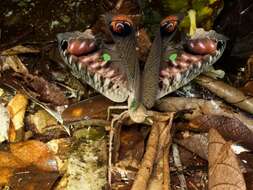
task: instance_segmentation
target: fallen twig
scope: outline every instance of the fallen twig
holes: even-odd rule
[[[117,127],[119,123],[124,122],[125,119],[129,118],[129,116],[128,111],[125,111],[123,112],[119,115],[113,118],[111,122],[110,128],[109,141],[109,148],[108,165],[108,182],[110,187],[111,187],[112,173],[112,160],[113,144],[113,140],[115,132],[116,131],[114,131],[116,127]]]
[[[172,144],[172,149],[173,153],[174,163],[178,170],[178,177],[180,182],[181,190],[185,190],[189,189],[187,187],[185,178],[182,172],[183,169],[180,157],[178,148],[177,144]]]
[[[156,156],[159,139],[159,132],[158,123],[156,120],[152,126],[152,127],[147,144],[147,148],[141,165],[139,170],[137,174],[136,180],[135,180],[131,190],[138,190],[142,189],[145,190],[147,187],[148,181],[152,172],[153,166]]]
[[[172,112],[169,117],[170,117],[169,122],[167,121],[161,121],[159,120],[158,127],[159,125],[159,140],[156,157],[154,165],[152,174],[149,180],[147,190],[157,189],[158,190],[169,190],[170,188],[170,177],[169,172],[170,174],[169,165],[169,151],[171,144],[172,140],[171,133],[172,122],[174,117],[174,113]],[[162,119],[161,115],[159,119]],[[168,120],[168,114],[167,116],[167,120]]]

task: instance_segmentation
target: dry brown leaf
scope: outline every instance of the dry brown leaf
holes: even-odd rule
[[[203,75],[199,75],[201,76],[197,77],[196,82],[200,85],[208,89],[215,94],[229,103],[242,109],[252,114],[253,114],[253,97],[248,96],[244,95],[244,93],[236,88],[231,86],[227,84],[222,81],[210,78]]]
[[[9,103],[7,107],[8,111],[10,115],[11,120],[11,124],[9,132],[9,141],[12,142],[18,141],[22,140],[23,136],[24,119],[26,108],[28,104],[28,100],[27,97],[22,94],[16,94],[13,98]]]
[[[224,116],[230,118],[235,118],[239,120],[253,132],[253,119],[244,115],[243,113],[236,111],[222,103],[223,102],[212,100],[207,100],[195,98],[175,97],[167,97],[169,98],[164,98],[158,101],[157,102],[155,107],[160,111],[172,111],[176,112],[184,110],[188,110],[188,112],[184,113],[184,117],[189,120],[191,120],[199,116],[204,115],[217,115]]]
[[[40,169],[46,171],[57,171],[57,163],[53,155],[48,148],[47,145],[39,141],[33,140],[29,140],[31,141],[27,141],[11,144],[10,147],[11,153],[18,158],[28,165],[32,165],[36,166]]]
[[[0,154],[0,168],[10,167],[11,168],[19,168],[27,166],[27,164],[12,154],[8,152],[5,152],[1,151]]]
[[[252,96],[253,96],[253,81],[251,81],[253,80],[249,81],[241,88],[239,89],[247,95]]]
[[[55,84],[51,83],[43,78],[35,75],[27,74],[25,78],[25,84],[31,88],[39,95],[39,99],[42,101],[48,102],[58,106],[60,105],[64,105],[68,104],[68,99],[66,99],[66,98],[63,91],[57,86]]]
[[[208,139],[206,134],[191,134],[187,137],[182,139],[173,139],[175,142],[182,146],[206,160],[209,158],[207,158],[208,154]]]
[[[9,178],[8,185],[11,189],[20,190],[47,190],[52,189],[52,187],[59,176],[59,173],[55,172],[47,172],[39,170],[35,168],[19,168],[21,169],[16,169],[13,173],[13,175]]]
[[[12,56],[0,56],[0,61],[1,59],[0,64],[2,61],[2,65],[0,65],[0,70],[3,70],[4,71],[10,68],[14,70],[16,73],[20,73],[25,75],[29,73],[29,72],[26,67],[19,58],[18,56],[14,55]]]
[[[30,125],[31,125],[36,133],[43,134],[43,133],[47,127],[55,125],[57,125],[57,123],[56,119],[49,114],[49,113],[44,110],[40,109],[42,110],[39,110],[34,114],[27,117],[29,124]]]
[[[211,128],[215,128],[224,138],[228,140],[232,140],[233,142],[237,142],[247,147],[248,148],[253,150],[253,132],[251,131],[239,120],[235,118],[229,118],[224,116],[214,115],[205,115],[197,117],[195,119],[191,120],[189,124],[189,128],[197,129],[202,132],[206,132]]]
[[[246,185],[235,154],[233,152],[230,147],[231,144],[225,141],[222,137],[215,129],[211,128],[209,132],[209,140],[208,153],[209,169],[208,173],[209,179],[209,190],[215,189],[216,190],[222,190],[226,189],[237,190],[246,190]]]
[[[126,129],[127,128],[122,128],[121,130],[120,139],[119,158],[119,160],[121,160],[125,159],[141,161],[141,159],[144,153],[144,139],[137,127],[129,127]]]
[[[0,185],[4,185],[8,184],[9,180],[9,179],[13,174],[13,170],[24,167],[28,166],[19,159],[10,153],[9,152],[5,152],[1,151],[0,154],[0,174],[1,172],[0,179]]]
[[[71,148],[71,139],[69,138],[62,138],[58,139],[54,139],[48,142],[47,141],[47,145],[50,151],[54,154],[57,161],[58,171],[59,169],[60,173],[64,173],[66,168],[64,167],[67,161]]]
[[[86,100],[79,102],[75,104],[70,105],[68,108],[63,111],[62,116],[62,117],[65,122],[69,122],[84,119],[84,118],[91,119],[97,119],[95,118],[104,119],[102,118],[106,119],[107,115],[107,110],[109,106],[113,106],[114,104],[113,102],[103,96],[99,95],[98,96],[92,97]]]
[[[11,176],[13,175],[13,170],[15,169],[9,168],[0,168],[0,174],[1,172],[0,179],[0,186],[4,186],[8,184]]]
[[[37,49],[29,47],[26,47],[22,45],[18,45],[16,46],[11,48],[3,51],[0,54],[0,55],[5,56],[15,55],[19,54],[32,53],[37,53],[41,52]]]

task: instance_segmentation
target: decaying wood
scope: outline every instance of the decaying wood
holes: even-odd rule
[[[211,78],[203,75],[201,75],[195,80],[198,84],[208,89],[215,94],[229,103],[242,109],[252,114],[253,114],[253,97],[248,96],[244,95],[244,93],[237,89],[227,84],[222,81],[214,79]]]
[[[231,143],[225,141],[218,132],[214,129],[210,129],[209,134],[208,158],[209,164],[209,169],[208,173],[209,179],[209,190],[215,189],[216,190],[232,189],[237,190],[246,190],[246,187],[244,179],[237,160],[236,156],[233,152],[230,147]]]
[[[247,116],[240,112],[236,112],[231,108],[222,103],[223,102],[212,100],[207,100],[195,98],[173,97],[167,97],[169,98],[165,98],[158,101],[157,102],[155,107],[160,111],[173,111],[175,112],[185,110],[189,110],[192,112],[185,113],[184,116],[186,119],[191,120],[199,116],[204,115],[217,115],[224,116],[230,118],[235,118],[239,120],[248,128],[253,132],[253,119]]]

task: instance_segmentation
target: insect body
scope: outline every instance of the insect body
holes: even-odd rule
[[[194,36],[184,42],[178,38],[179,31],[177,30],[179,21],[178,16],[170,16],[161,21],[160,26],[153,41],[149,54],[144,67],[142,71],[137,56],[136,28],[128,15],[107,15],[105,21],[111,34],[114,43],[110,44],[103,42],[98,43],[94,35],[88,30],[83,33],[67,33],[58,35],[59,47],[62,57],[71,69],[73,74],[113,101],[118,102],[123,102],[128,100],[130,115],[135,122],[142,122],[144,117],[137,114],[138,108],[151,108],[154,104],[156,100],[176,90],[189,82],[201,73],[205,71],[214,63],[219,59],[225,49],[226,43],[224,36],[218,34],[214,31],[207,32],[203,30],[198,30]]]

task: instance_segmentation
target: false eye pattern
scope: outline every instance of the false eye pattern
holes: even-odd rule
[[[110,25],[110,29],[113,34],[124,37],[129,35],[132,31],[132,26],[129,22],[120,20],[116,20],[118,21],[112,21]]]
[[[166,34],[173,33],[171,32],[175,31],[176,28],[178,23],[178,18],[175,16],[169,16],[167,17],[161,21],[160,26],[161,32]]]

